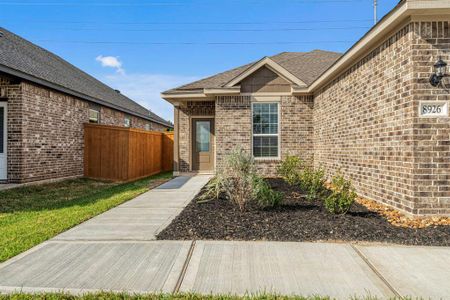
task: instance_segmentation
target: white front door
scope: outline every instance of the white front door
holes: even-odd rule
[[[6,180],[7,178],[7,102],[0,102],[0,180]]]

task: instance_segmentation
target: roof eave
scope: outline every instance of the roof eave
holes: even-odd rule
[[[126,113],[132,115],[145,119],[152,122],[160,124],[169,127],[172,125],[170,125],[155,119],[143,114],[141,114],[107,102],[100,99],[95,98],[91,96],[80,93],[64,87],[47,81],[33,76],[17,70],[13,69],[3,65],[0,65],[0,72],[2,72],[34,83],[59,91],[100,105],[118,110]]]
[[[177,105],[181,101],[196,101],[200,100],[205,101],[214,100],[215,96],[226,95],[238,95],[240,92],[240,87],[233,87],[231,88],[210,88],[191,90],[185,90],[166,92],[161,93],[161,97],[172,104]]]
[[[375,47],[386,34],[390,32],[414,15],[427,14],[450,14],[450,2],[447,0],[436,0],[432,1],[422,0],[409,0],[401,3],[389,13],[359,40],[339,59],[309,86],[308,92],[312,93],[326,84],[353,65],[357,59]]]

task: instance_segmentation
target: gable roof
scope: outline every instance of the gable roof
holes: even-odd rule
[[[297,78],[301,82],[308,86],[313,82],[335,62],[341,57],[341,53],[319,50],[315,50],[310,52],[283,52],[273,56],[267,57],[272,61]],[[265,57],[262,60],[250,63],[194,82],[167,91],[162,94],[168,94],[180,92],[184,92],[192,90],[220,88],[226,87],[228,83],[233,83],[235,78],[238,78],[260,62],[266,59]]]
[[[8,74],[34,82],[86,100],[90,101],[131,114],[168,127],[173,127],[170,123],[137,103],[69,63],[58,56],[0,27],[0,71]]]
[[[288,71],[269,57],[265,57],[252,65],[239,75],[234,78],[225,85],[225,87],[233,87],[252,74],[263,67],[265,67],[269,69],[283,78],[288,81],[302,87],[306,87],[306,84],[301,80]]]

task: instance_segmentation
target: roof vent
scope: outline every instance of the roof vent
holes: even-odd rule
[[[121,93],[119,89],[118,91],[116,88],[115,92],[119,94]]]

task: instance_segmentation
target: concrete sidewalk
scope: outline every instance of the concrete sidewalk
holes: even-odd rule
[[[245,242],[219,241],[95,241],[54,241],[44,243],[30,251],[11,260],[0,266],[0,292],[22,291],[27,292],[58,291],[80,293],[104,290],[137,293],[164,292],[193,292],[205,294],[220,294],[271,293],[287,295],[321,295],[339,299],[372,296],[382,299],[404,296],[422,297],[426,299],[450,299],[450,248],[418,247],[321,243]]]
[[[354,296],[374,296],[381,298],[408,296],[436,299],[450,299],[450,247],[416,247],[377,245],[356,245],[345,243],[241,242],[233,241],[155,241],[155,235],[168,224],[199,191],[210,178],[205,176],[179,177],[159,187],[66,232],[0,265],[0,292],[20,291],[25,292],[60,291],[79,293],[98,291],[110,291],[138,293],[163,292],[188,292],[226,294],[260,293],[264,292],[288,295],[321,295],[339,299],[347,299]]]
[[[211,176],[180,176],[152,190],[141,195],[136,198],[106,212],[55,237],[54,240],[65,241],[88,240],[101,241],[116,240],[147,241],[156,239],[156,234],[168,225],[195,196],[200,190],[209,180]]]

